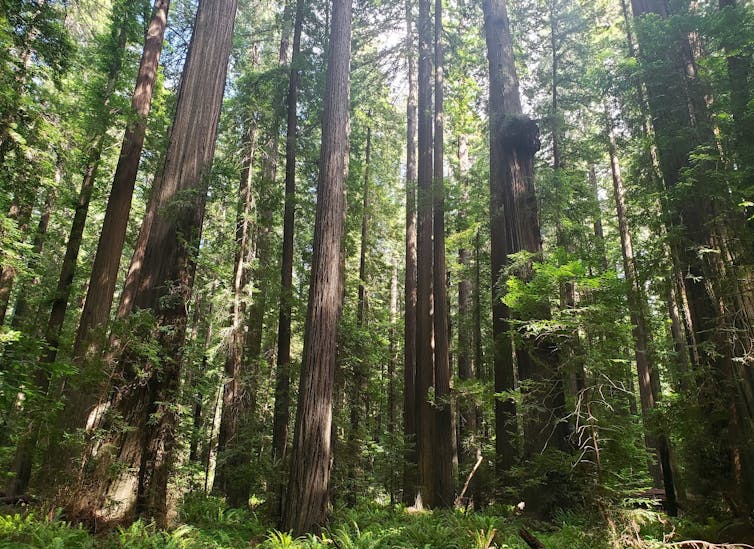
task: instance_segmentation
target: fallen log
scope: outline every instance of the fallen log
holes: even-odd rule
[[[521,528],[518,533],[521,538],[527,543],[531,549],[546,549],[545,545],[536,537],[530,532],[524,528]]]

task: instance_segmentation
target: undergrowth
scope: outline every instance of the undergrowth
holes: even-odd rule
[[[489,508],[483,512],[465,512],[461,510],[418,511],[363,501],[353,508],[336,508],[330,522],[318,536],[310,535],[295,538],[288,533],[273,529],[251,510],[228,509],[221,498],[192,495],[185,498],[180,508],[176,527],[164,532],[140,521],[104,534],[93,535],[82,527],[70,524],[57,517],[44,517],[33,510],[23,513],[0,515],[0,548],[45,548],[212,549],[254,547],[262,549],[301,548],[358,549],[398,548],[423,549],[528,549],[518,533],[523,526],[536,535],[548,548],[589,549],[632,547],[643,549],[655,549],[684,538],[684,529],[698,538],[712,539],[714,524],[705,526],[671,522],[660,513],[647,510],[612,509],[607,513],[569,511],[557,514],[553,521],[546,523],[534,521],[516,514],[515,509],[506,507]]]

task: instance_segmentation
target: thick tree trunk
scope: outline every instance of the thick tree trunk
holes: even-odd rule
[[[515,391],[515,379],[512,346],[509,331],[509,310],[502,300],[504,285],[503,279],[512,236],[508,234],[506,216],[514,213],[505,211],[505,195],[511,176],[502,150],[501,127],[507,113],[516,114],[521,112],[517,77],[514,70],[513,52],[506,4],[501,0],[485,0],[483,4],[485,23],[485,32],[490,75],[489,106],[490,130],[490,229],[491,243],[493,363],[496,394]],[[516,404],[514,396],[498,396],[495,400],[496,456],[498,476],[511,469],[518,459]]]
[[[419,45],[418,78],[418,145],[417,168],[418,187],[417,208],[417,309],[415,390],[418,478],[418,494],[419,502],[430,507],[434,505],[435,478],[433,466],[435,413],[429,392],[434,388],[434,350],[433,301],[433,243],[432,187],[433,169],[432,144],[432,92],[431,87],[432,65],[431,57],[432,43],[432,22],[430,14],[430,0],[419,0],[419,17],[417,22]]]
[[[416,308],[417,300],[417,249],[416,180],[417,176],[416,155],[417,93],[416,72],[416,60],[414,52],[414,38],[412,10],[412,0],[406,0],[406,50],[408,70],[407,122],[406,127],[407,138],[406,157],[406,236],[404,298],[404,391],[403,408],[404,442],[406,449],[403,474],[403,502],[408,505],[415,503],[417,481],[416,422],[416,340],[417,318]]]
[[[495,340],[495,393],[514,390],[514,374],[508,327],[509,311],[500,300],[502,288],[500,280],[508,263],[509,254],[526,251],[537,257],[542,251],[533,181],[533,157],[539,148],[538,130],[535,124],[522,114],[506,7],[503,0],[486,0],[484,4],[485,26],[490,67],[490,201],[493,285],[493,336]],[[538,453],[548,446],[563,450],[567,449],[567,427],[563,421],[565,403],[562,382],[557,371],[558,357],[551,345],[520,334],[521,341],[516,350],[516,361],[521,381],[526,383],[524,394],[524,448],[526,457]],[[515,431],[516,419],[515,404],[511,397],[496,402],[497,455],[500,472],[508,470],[516,460]],[[533,318],[549,318],[549,308],[547,303],[541,303]],[[517,275],[526,281],[531,275],[531,266],[523,266]]]
[[[280,473],[284,469],[287,455],[290,412],[291,323],[293,295],[293,267],[295,216],[296,186],[297,121],[298,87],[300,75],[298,67],[303,23],[304,0],[296,0],[296,8],[289,85],[286,106],[287,111],[285,185],[285,194],[283,224],[283,240],[281,266],[281,280],[277,348],[277,362],[275,374],[275,398],[273,415],[272,453],[273,465],[277,470],[268,493],[273,501],[271,508],[274,515],[278,520],[282,520],[282,510],[284,486]]]
[[[342,242],[345,220],[345,194],[344,184],[348,166],[351,31],[352,11],[351,0],[333,0],[332,26],[329,45],[322,132],[322,141],[312,264],[312,273],[305,329],[303,356],[287,498],[285,502],[282,524],[284,529],[299,535],[323,524],[327,516],[330,474],[332,456],[331,439],[333,392],[336,365],[337,325],[342,310],[343,284]]]
[[[454,466],[452,408],[450,398],[450,385],[451,379],[449,349],[449,315],[447,295],[447,281],[445,237],[444,141],[443,70],[444,58],[443,49],[442,0],[436,0],[434,13],[435,85],[433,183],[432,201],[433,211],[433,275],[435,354],[435,436],[434,475],[435,491],[434,506],[451,507],[455,501],[454,476]]]
[[[118,364],[121,379],[110,403],[112,411],[121,417],[118,429],[111,429],[102,446],[115,452],[97,456],[97,469],[90,477],[92,486],[88,497],[78,499],[78,511],[90,517],[108,521],[126,520],[136,515],[154,519],[161,525],[165,524],[168,475],[176,433],[177,413],[172,403],[177,393],[186,327],[186,311],[191,294],[207,194],[208,177],[211,169],[237,4],[237,0],[203,0],[199,6],[188,58],[185,67],[156,205],[156,213],[145,250],[140,280],[133,299],[133,308],[150,309],[159,323],[155,334],[160,350],[159,363],[154,363],[126,349]],[[108,478],[107,471],[117,464],[115,478]],[[190,191],[192,199],[185,198]]]
[[[105,336],[103,332],[108,322],[127,228],[132,196],[146,131],[147,118],[149,113],[168,14],[169,0],[155,0],[152,17],[146,32],[143,51],[131,104],[131,109],[134,117],[127,125],[105,215],[85,301],[73,349],[74,360],[80,364],[88,359],[97,360],[102,350]],[[86,424],[88,414],[101,396],[101,385],[104,375],[97,376],[85,375],[83,379],[91,379],[87,383],[74,387],[66,384],[65,395],[66,400],[60,421],[60,433],[69,432]],[[53,440],[50,449],[59,456],[63,449]],[[56,462],[66,464],[70,461],[64,459]]]

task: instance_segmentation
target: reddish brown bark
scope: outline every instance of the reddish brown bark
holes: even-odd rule
[[[455,501],[454,472],[454,460],[452,410],[450,399],[450,386],[451,378],[449,348],[449,315],[447,293],[447,277],[445,243],[444,141],[443,69],[444,67],[442,9],[442,0],[436,0],[434,14],[435,83],[434,96],[434,144],[432,200],[433,214],[433,275],[435,348],[434,353],[435,383],[435,447],[434,474],[435,492],[434,505],[440,507],[451,507]]]
[[[288,427],[290,416],[290,373],[291,351],[291,325],[293,294],[293,267],[296,187],[297,117],[299,71],[300,51],[304,4],[303,0],[297,0],[294,29],[288,94],[286,102],[287,117],[286,138],[285,195],[283,222],[283,240],[281,266],[281,285],[277,348],[277,362],[275,374],[275,400],[273,414],[272,458],[274,466],[284,463],[287,457],[288,439]],[[282,516],[283,483],[277,476],[272,483],[270,492],[277,501],[273,506],[275,516],[280,520]]]
[[[336,365],[337,327],[342,307],[343,285],[342,241],[345,221],[344,181],[347,173],[350,89],[350,63],[352,6],[350,0],[332,0],[332,27],[330,35],[324,105],[316,216],[313,248],[312,271],[305,328],[304,348],[287,498],[284,505],[282,528],[299,535],[323,524],[327,516],[330,473],[332,454],[331,440],[333,391]]]
[[[186,313],[191,294],[207,194],[208,177],[211,169],[237,4],[237,0],[203,0],[199,6],[188,58],[186,63],[156,203],[156,213],[146,246],[140,280],[133,301],[134,308],[150,309],[157,320],[158,328],[155,334],[160,349],[159,364],[127,351],[118,362],[119,376],[115,383],[118,387],[110,402],[111,409],[121,417],[121,427],[110,430],[102,447],[115,449],[115,453],[97,456],[97,469],[88,479],[89,493],[75,502],[79,512],[104,520],[122,520],[138,516],[153,518],[163,526],[166,519],[167,480],[175,438],[177,412],[172,403],[177,395],[186,325]],[[109,478],[110,465],[117,465],[116,478]]]
[[[422,504],[429,506],[434,505],[434,469],[433,464],[435,415],[430,394],[435,385],[434,372],[433,294],[433,250],[432,181],[433,173],[432,150],[432,93],[431,86],[432,64],[431,58],[432,42],[432,25],[429,0],[420,0],[417,25],[419,44],[418,79],[418,147],[417,164],[418,184],[417,207],[417,288],[416,371],[415,375],[418,482],[418,496]]]
[[[152,17],[147,30],[135,88],[131,102],[132,119],[127,124],[100,235],[98,246],[93,265],[85,303],[79,325],[73,352],[76,359],[82,359],[86,355],[97,356],[102,347],[100,338],[94,337],[94,332],[107,324],[116,284],[129,216],[133,192],[146,131],[147,118],[149,114],[167,20],[170,0],[155,0]]]
[[[244,327],[246,304],[243,293],[248,282],[248,268],[246,264],[251,252],[253,228],[251,223],[254,207],[254,197],[252,189],[253,164],[256,151],[256,127],[252,124],[247,133],[245,145],[247,152],[239,184],[236,220],[234,272],[232,281],[233,299],[231,310],[231,333],[225,363],[225,382],[223,390],[223,405],[218,436],[217,459],[213,489],[225,495],[230,506],[235,507],[247,506],[249,495],[249,480],[240,470],[244,460],[238,448],[238,439],[243,428],[244,410],[249,396],[244,389]]]
[[[413,504],[416,493],[416,468],[417,464],[416,443],[416,395],[415,382],[416,360],[416,313],[417,291],[417,267],[416,168],[416,130],[417,104],[416,61],[414,51],[414,35],[412,17],[412,0],[406,0],[406,50],[408,70],[407,132],[406,163],[406,237],[404,299],[405,303],[404,328],[404,391],[403,408],[404,440],[407,449],[404,462],[403,481],[403,503]]]

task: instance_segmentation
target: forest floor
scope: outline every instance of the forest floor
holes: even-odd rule
[[[44,516],[40,511],[29,508],[21,512],[8,508],[0,509],[0,548],[96,548],[181,549],[258,547],[262,549],[295,548],[368,549],[374,548],[523,549],[530,547],[518,533],[523,528],[530,532],[548,549],[593,549],[683,547],[688,549],[706,547],[752,547],[748,545],[711,545],[715,543],[740,541],[728,538],[731,528],[711,520],[703,526],[680,519],[670,519],[661,512],[643,509],[613,509],[607,514],[585,512],[561,512],[550,522],[539,522],[503,509],[490,508],[482,512],[466,512],[461,510],[413,512],[406,507],[363,503],[354,508],[336,509],[330,524],[319,536],[309,535],[295,539],[270,527],[258,514],[248,510],[228,509],[218,497],[188,497],[181,506],[177,525],[166,532],[141,522],[109,532],[94,535],[82,527],[72,525],[54,516]],[[689,540],[707,540],[703,544]]]

